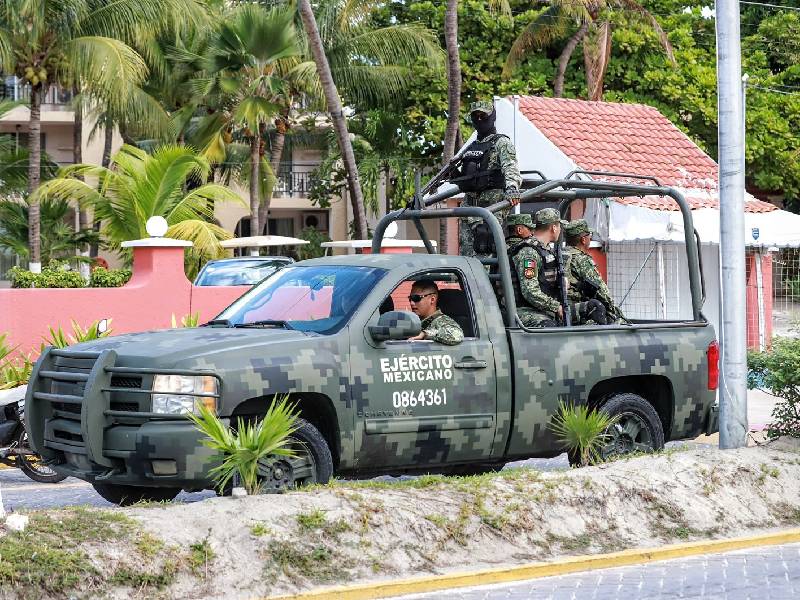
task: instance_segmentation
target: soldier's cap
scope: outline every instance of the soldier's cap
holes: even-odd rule
[[[570,222],[564,226],[565,235],[572,237],[577,237],[586,234],[592,234],[593,232],[589,227],[585,219],[578,219]]]
[[[471,114],[475,112],[482,112],[489,115],[494,111],[494,106],[492,102],[486,101],[477,101],[470,104],[469,113]]]
[[[533,220],[530,214],[524,213],[518,214],[510,214],[506,217],[505,224],[508,227],[516,226],[518,225],[527,227],[533,230],[534,226]]]
[[[567,225],[568,221],[561,219],[560,213],[555,208],[544,208],[535,213],[534,221],[536,226],[547,225],[559,222],[563,225]]]

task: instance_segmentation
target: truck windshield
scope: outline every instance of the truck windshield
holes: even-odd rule
[[[228,326],[275,326],[281,324],[290,329],[325,334],[335,333],[345,326],[356,309],[377,283],[385,275],[386,270],[377,268],[340,266],[292,266],[283,269],[273,274],[222,312],[214,321],[227,321]]]

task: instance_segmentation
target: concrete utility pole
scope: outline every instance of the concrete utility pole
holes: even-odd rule
[[[721,380],[723,384],[720,390],[720,448],[728,449],[746,445],[747,425],[745,267],[744,207],[744,142],[739,0],[716,0],[716,26],[717,48],[720,230],[721,271],[723,304],[722,309],[722,326]]]

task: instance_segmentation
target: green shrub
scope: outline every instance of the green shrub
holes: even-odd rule
[[[767,432],[769,439],[784,436],[800,438],[800,339],[790,338],[774,338],[771,350],[761,353],[752,353],[748,355],[748,366],[752,375],[748,375],[748,382],[755,379],[780,399],[772,411],[772,421]]]
[[[320,245],[324,242],[330,241],[330,239],[325,233],[321,232],[314,228],[310,227],[306,227],[299,234],[299,238],[311,242],[308,244],[297,246],[296,252],[299,260],[303,260],[325,256],[325,249]]]
[[[171,317],[171,327],[174,328],[182,327],[185,328],[193,328],[199,326],[200,318],[200,313],[199,311],[195,313],[190,313],[181,317],[180,326],[177,321],[174,312]]]
[[[290,437],[297,427],[297,414],[286,396],[270,406],[263,418],[257,423],[244,420],[240,417],[235,431],[226,425],[210,410],[201,404],[199,415],[188,413],[187,417],[194,423],[196,428],[207,437],[202,443],[208,447],[219,452],[222,463],[210,471],[218,489],[223,490],[237,472],[248,494],[257,494],[261,488],[261,482],[258,473],[259,462],[275,457],[292,457],[296,452],[289,446]]]
[[[12,287],[17,288],[81,288],[86,286],[86,282],[78,271],[66,270],[66,264],[56,261],[51,261],[47,266],[42,269],[42,272],[37,274],[19,267],[13,267],[8,271],[8,276],[12,283]]]
[[[15,388],[21,385],[27,384],[30,378],[33,366],[33,362],[28,355],[14,360],[10,360],[0,365],[0,390]]]
[[[565,445],[569,451],[574,453],[578,456],[581,466],[585,466],[600,460],[600,450],[607,439],[606,430],[616,422],[616,418],[582,405],[577,406],[567,405],[562,402],[550,426],[561,443]]]
[[[108,269],[101,267],[97,267],[92,270],[90,277],[89,287],[97,288],[120,287],[124,285],[130,280],[132,273],[130,269]]]
[[[94,340],[106,337],[111,334],[110,324],[112,319],[106,319],[105,324],[106,328],[100,332],[100,325],[102,320],[95,321],[84,329],[75,320],[71,320],[73,334],[67,337],[60,325],[57,329],[49,326],[50,338],[44,338],[45,345],[49,345],[59,348],[64,348],[73,344]]]

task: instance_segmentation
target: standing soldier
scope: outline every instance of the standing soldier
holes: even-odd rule
[[[525,327],[551,327],[558,326],[563,317],[563,309],[558,299],[556,264],[554,256],[541,246],[540,242],[533,236],[534,224],[529,214],[512,214],[507,217],[506,222],[508,233],[507,241],[508,255],[518,317]],[[545,260],[545,253],[549,256],[550,260]]]
[[[470,119],[477,133],[477,139],[471,143],[462,156],[462,165],[457,176],[451,179],[451,183],[457,184],[462,191],[466,192],[462,206],[472,206],[487,207],[507,198],[511,200],[513,206],[519,203],[520,188],[522,180],[518,165],[515,148],[508,136],[497,133],[495,127],[496,113],[492,102],[481,101],[472,103],[470,107]],[[466,256],[489,256],[494,252],[491,246],[491,238],[481,219],[474,217],[459,220],[460,254]],[[505,209],[496,215],[502,226],[509,211]]]
[[[589,246],[593,233],[584,219],[577,219],[564,226],[568,257],[569,255],[567,274],[569,282],[569,297],[572,302],[581,302],[596,299],[604,306],[607,317],[606,324],[625,322],[625,317],[619,308],[615,305],[609,289],[600,275],[593,259],[588,253]]]

